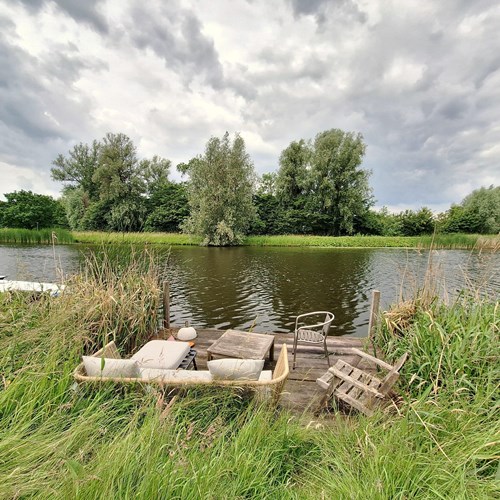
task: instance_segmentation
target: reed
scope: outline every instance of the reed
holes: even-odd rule
[[[43,229],[35,230],[15,228],[0,228],[0,243],[21,244],[69,244],[75,242],[71,232],[67,230],[58,228],[50,229]]]
[[[242,244],[248,246],[316,247],[347,248],[382,248],[389,247],[406,248],[497,249],[500,245],[500,238],[494,236],[459,234],[424,236],[420,237],[384,236],[344,236],[340,237],[326,236],[300,235],[252,236],[246,237]],[[138,244],[197,245],[201,244],[203,238],[179,233],[115,233],[93,232],[73,232],[75,242],[91,244]]]

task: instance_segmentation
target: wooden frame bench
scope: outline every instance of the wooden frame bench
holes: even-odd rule
[[[204,380],[195,378],[191,379],[185,378],[181,380],[177,379],[173,380],[153,378],[155,379],[148,379],[136,377],[131,378],[113,377],[103,377],[87,376],[83,362],[76,367],[73,373],[75,380],[79,383],[97,383],[110,382],[118,384],[129,385],[135,384],[142,385],[153,385],[161,387],[184,388],[206,386],[244,388],[254,389],[258,392],[267,393],[269,392],[274,403],[278,402],[289,372],[287,347],[284,343],[274,369],[270,380]],[[115,341],[111,341],[93,355],[95,357],[102,357],[116,359],[122,359],[114,342]]]

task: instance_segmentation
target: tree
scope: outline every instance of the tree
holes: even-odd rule
[[[128,200],[135,198],[143,193],[145,189],[144,181],[141,176],[135,147],[131,139],[122,133],[116,134],[108,133],[103,140],[101,144],[99,158],[99,164],[92,178],[99,188],[99,196],[102,201],[121,202],[125,199]]]
[[[487,188],[483,187],[474,191],[463,199],[460,205],[452,205],[448,211],[441,218],[441,231],[449,233],[457,232],[491,234],[497,234],[500,230],[500,187],[491,186]]]
[[[188,186],[188,198],[192,213],[184,226],[185,231],[204,236],[204,244],[220,246],[238,244],[246,233],[255,215],[255,209],[252,202],[252,195],[255,179],[253,163],[246,152],[244,141],[238,133],[231,142],[227,131],[221,139],[213,137],[207,143],[204,155],[191,160],[188,164],[181,164],[178,168],[189,174],[190,178]]]
[[[279,201],[284,205],[289,205],[296,201],[298,197],[304,194],[308,183],[308,167],[312,153],[310,144],[302,139],[298,141],[294,141],[281,153],[279,161],[279,168],[276,179],[276,194]]]
[[[264,173],[258,182],[257,189],[257,194],[262,195],[269,195],[274,196],[276,193],[276,187],[277,175],[274,171],[270,173]]]
[[[153,192],[149,200],[149,212],[145,221],[144,228],[147,231],[178,232],[182,223],[186,220],[189,215],[189,208],[187,196],[187,189],[185,183],[176,184],[172,183],[168,183],[161,186],[157,186]]]
[[[0,217],[0,224],[5,227],[34,229],[67,226],[67,222],[64,216],[64,211],[60,203],[49,196],[34,193],[30,191],[22,190],[4,194],[7,201],[2,205],[2,211]]]
[[[96,171],[99,165],[101,145],[98,141],[94,140],[91,145],[81,143],[77,145],[68,153],[68,157],[59,154],[53,163],[54,167],[51,170],[52,179],[64,182],[67,186],[75,188],[81,188],[92,200],[96,200],[99,194],[99,190],[93,178]]]
[[[373,203],[368,179],[371,172],[360,168],[366,148],[361,135],[336,129],[332,129],[317,134],[314,142],[311,163],[311,186],[313,206],[316,210],[330,218],[330,226],[328,233],[336,235],[353,234],[355,218],[363,215]]]
[[[434,230],[435,223],[432,211],[426,207],[422,207],[419,211],[406,210],[398,216],[400,223],[400,231],[402,236],[417,236],[425,234],[431,234]]]

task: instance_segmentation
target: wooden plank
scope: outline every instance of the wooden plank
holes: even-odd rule
[[[329,369],[329,371],[338,377],[362,391],[368,392],[379,398],[383,398],[385,394],[382,394],[372,387],[360,381],[361,377],[363,376],[367,377],[367,375],[362,372],[358,370],[354,369],[353,372],[358,371],[359,377],[354,373],[355,376],[347,375],[343,371],[339,369],[334,366]]]
[[[380,366],[388,370],[392,370],[393,366],[389,364],[384,361],[377,358],[359,349],[354,348],[352,351],[357,354],[361,357],[374,363],[375,364]]]
[[[374,335],[375,326],[377,323],[377,318],[379,310],[380,298],[380,291],[376,290],[372,290],[372,299],[371,303],[369,320],[368,331],[368,336],[371,340]]]

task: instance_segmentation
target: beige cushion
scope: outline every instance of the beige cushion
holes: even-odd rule
[[[138,365],[136,361],[127,359],[120,359],[106,358],[91,356],[83,356],[83,360],[86,372],[88,376],[97,377],[109,377],[132,378],[137,377],[139,373]]]
[[[178,368],[180,364],[190,350],[190,345],[186,342],[176,342],[161,340],[154,340],[147,343],[136,353],[130,359],[137,361],[142,368],[174,369]]]
[[[258,379],[260,381],[271,381],[272,379],[272,370],[263,370],[260,375]]]
[[[264,360],[240,359],[220,359],[207,362],[207,365],[214,380],[258,380],[264,364]]]
[[[153,368],[140,368],[140,378],[146,380],[150,380],[173,381],[171,382],[186,380],[192,380],[211,381],[212,377],[209,371],[183,370],[169,370]]]

